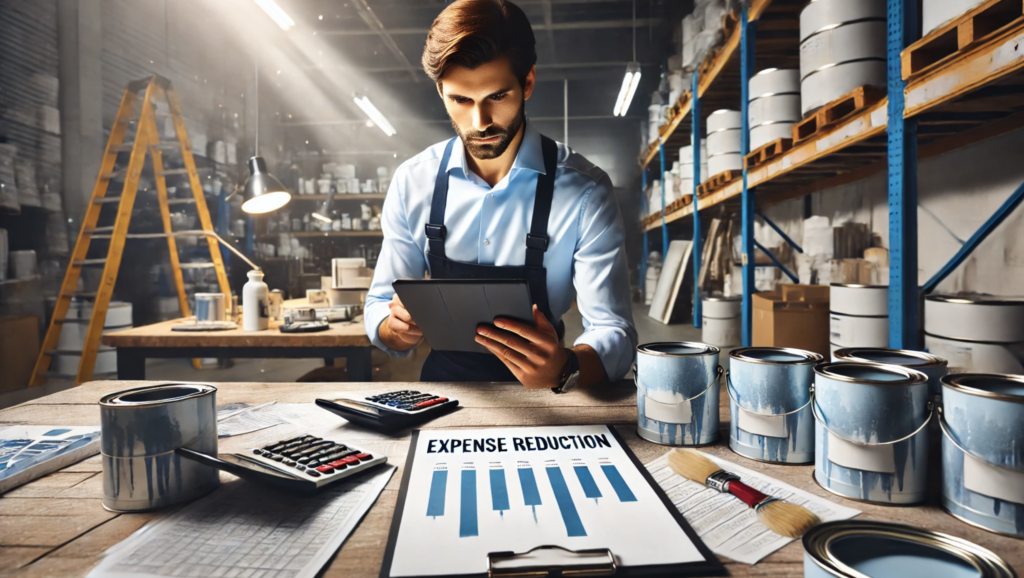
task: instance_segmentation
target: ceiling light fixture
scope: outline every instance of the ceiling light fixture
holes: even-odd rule
[[[254,0],[263,10],[276,23],[284,30],[287,31],[296,24],[281,7],[273,0]]]
[[[257,119],[255,125],[255,156],[251,157],[247,163],[250,175],[241,188],[244,200],[241,207],[244,212],[250,214],[263,214],[277,210],[290,202],[291,195],[285,186],[268,171],[264,159],[259,156],[259,72],[257,63],[255,67],[255,106]],[[228,200],[240,190],[236,188],[235,192],[228,196]]]
[[[613,116],[625,116],[628,110],[639,83],[641,75],[641,69],[636,57],[636,2],[633,0],[632,4],[633,34],[633,61],[629,63],[619,92],[614,105]]]
[[[354,97],[354,101],[381,130],[389,137],[396,134],[396,130],[384,116],[370,101],[367,96],[360,97]]]

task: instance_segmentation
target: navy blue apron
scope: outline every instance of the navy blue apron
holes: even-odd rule
[[[444,220],[449,180],[446,169],[457,137],[448,142],[441,160],[435,182],[429,220],[425,227],[429,246],[427,254],[431,279],[492,279],[527,280],[531,296],[538,308],[557,329],[559,338],[564,336],[564,324],[553,317],[549,305],[544,257],[548,245],[547,226],[553,197],[555,176],[557,167],[557,145],[552,139],[542,136],[542,151],[546,174],[538,174],[531,228],[526,240],[525,266],[497,266],[458,262],[448,259],[445,252],[446,230]],[[433,350],[426,360],[421,373],[421,380],[437,382],[488,381],[517,381],[512,373],[499,358],[492,354]]]

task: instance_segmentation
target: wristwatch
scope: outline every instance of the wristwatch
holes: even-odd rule
[[[580,372],[579,361],[574,351],[570,348],[566,348],[568,355],[568,362],[557,387],[552,388],[552,391],[557,394],[561,394],[571,392],[576,386],[579,380]]]

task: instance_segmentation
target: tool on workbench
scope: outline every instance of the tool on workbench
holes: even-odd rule
[[[419,391],[402,390],[368,396],[362,399],[352,398],[344,398],[332,400],[315,399],[316,405],[338,415],[351,422],[377,431],[390,432],[398,431],[416,426],[453,410],[458,406],[458,400]]]
[[[738,475],[728,472],[697,451],[686,449],[677,449],[670,452],[668,458],[670,467],[679,475],[723,493],[731,493],[753,509],[762,523],[775,533],[792,538],[798,538],[821,522],[817,515],[806,508],[765,494],[741,482]]]
[[[147,156],[150,156],[164,233],[167,241],[171,265],[182,315],[187,318],[190,314],[175,237],[187,234],[207,237],[211,261],[187,266],[213,267],[221,292],[230,296],[230,288],[189,141],[179,101],[168,79],[156,75],[129,83],[125,91],[108,140],[101,166],[57,300],[49,327],[34,368],[30,386],[44,384],[53,356],[68,354],[81,356],[75,381],[79,384],[92,379],[104,323],[118,274],[126,239],[140,237],[127,233]],[[202,231],[172,232],[169,204],[194,203],[202,227]],[[67,352],[57,349],[62,326],[71,323],[88,323],[88,328],[82,351]],[[176,141],[161,141],[155,103],[164,99],[167,103],[176,134]],[[192,194],[192,199],[168,199],[166,176],[186,175]],[[80,292],[77,288],[83,267],[103,266],[103,273],[97,292]],[[94,300],[91,319],[68,319],[67,314],[73,298]],[[163,155],[167,152],[180,152],[183,168],[164,169]],[[116,217],[112,226],[98,226],[105,205],[116,206]],[[92,242],[99,240],[109,241],[103,257],[88,255]],[[108,189],[113,181],[124,181],[120,196],[107,196]],[[116,169],[120,153],[130,153],[127,166]],[[135,138],[126,142],[126,135],[133,126]]]

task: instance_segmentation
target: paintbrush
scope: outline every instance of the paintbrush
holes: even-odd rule
[[[668,458],[669,464],[673,471],[688,479],[723,493],[731,493],[753,509],[762,523],[775,533],[792,538],[799,538],[806,532],[822,521],[817,516],[805,507],[766,495],[740,481],[740,477],[721,468],[714,462],[698,452],[686,449],[677,449],[670,452]]]

